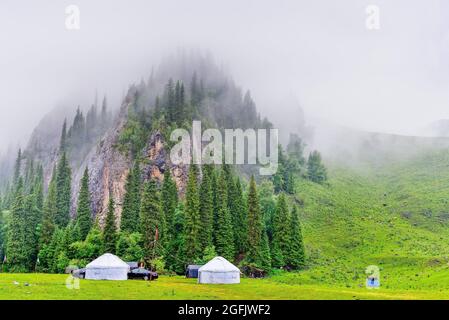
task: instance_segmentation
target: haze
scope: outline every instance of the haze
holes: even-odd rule
[[[210,52],[217,60],[228,68],[238,84],[251,91],[261,112],[274,120],[277,126],[282,126],[284,122],[294,126],[296,119],[292,111],[300,104],[308,120],[319,119],[340,125],[372,131],[413,134],[430,122],[449,117],[449,2],[441,0],[417,1],[404,0],[366,1],[360,0],[328,1],[240,1],[234,0],[218,1],[202,0],[180,1],[56,1],[42,0],[38,1],[2,0],[0,4],[0,150],[5,150],[10,145],[25,144],[27,137],[43,115],[56,107],[88,106],[92,103],[97,91],[100,98],[106,93],[112,107],[117,107],[128,85],[147,77],[163,56],[184,48]],[[80,8],[80,30],[67,30],[65,8],[72,3]],[[378,5],[380,30],[370,30],[366,28],[367,5]]]

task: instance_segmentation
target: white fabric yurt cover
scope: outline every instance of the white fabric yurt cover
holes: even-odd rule
[[[224,258],[219,256],[209,261],[209,262],[200,268],[198,272],[198,283],[221,284],[231,284],[240,283],[240,270],[234,265]]]
[[[106,253],[89,263],[86,267],[85,279],[106,280],[128,280],[128,273],[130,269],[128,264],[123,261],[118,257],[110,253]]]

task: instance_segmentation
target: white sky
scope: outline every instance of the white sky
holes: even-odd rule
[[[279,114],[289,117],[289,112],[276,105],[285,95],[292,95],[299,101],[309,117],[319,117],[339,124],[368,130],[409,134],[432,121],[449,117],[449,1],[441,0],[349,0],[281,1],[219,0],[160,1],[38,0],[0,0],[0,151],[10,144],[23,143],[44,113],[59,105],[76,104],[87,105],[92,103],[96,88],[100,95],[106,92],[111,102],[117,105],[127,85],[147,76],[162,54],[181,47],[198,48],[211,51],[217,59],[229,67],[238,83],[251,91],[263,113],[279,118]],[[81,30],[68,32],[65,27],[65,7],[71,4],[79,5]],[[372,31],[365,29],[366,5],[378,5],[380,12],[380,30]]]

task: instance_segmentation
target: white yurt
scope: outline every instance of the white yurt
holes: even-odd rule
[[[89,263],[86,267],[85,279],[106,280],[128,280],[128,273],[130,269],[128,264],[123,261],[118,257],[110,253],[106,253]]]
[[[224,258],[220,256],[214,258],[204,265],[198,270],[198,283],[219,284],[231,284],[240,283],[240,270],[234,265]]]

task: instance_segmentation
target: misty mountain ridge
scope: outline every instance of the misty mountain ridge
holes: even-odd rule
[[[442,119],[432,122],[425,127],[425,128],[421,129],[421,133],[426,136],[435,137],[449,137],[449,119]]]
[[[245,92],[235,84],[231,77],[209,57],[195,54],[183,54],[165,59],[146,79],[131,85],[118,110],[112,115],[106,98],[101,104],[94,103],[88,108],[58,108],[46,115],[34,130],[22,158],[22,168],[26,168],[26,164],[31,158],[37,163],[41,163],[44,168],[44,182],[48,185],[59,156],[63,124],[66,120],[67,150],[72,172],[72,214],[75,213],[80,181],[85,167],[89,168],[89,187],[91,192],[93,213],[100,215],[100,222],[106,211],[110,195],[116,204],[116,215],[119,220],[125,189],[126,178],[135,158],[143,159],[141,167],[143,181],[151,177],[161,182],[165,170],[170,169],[181,194],[185,188],[188,168],[184,165],[172,165],[168,156],[167,141],[170,130],[181,127],[188,129],[193,118],[203,121],[203,127],[232,128],[269,128],[273,125],[266,119],[261,118],[249,91]],[[170,104],[171,92],[178,94],[187,101],[197,101],[186,104],[182,111],[186,121],[168,119],[168,125],[160,125],[156,120],[156,115],[164,104]],[[180,118],[177,110],[172,116]]]
[[[310,139],[305,141],[309,144],[308,150],[316,149],[321,151],[325,160],[341,165],[357,166],[361,165],[365,166],[382,165],[392,162],[397,162],[404,161],[424,153],[432,152],[443,149],[449,148],[449,138],[442,136],[408,135],[368,131],[335,124],[318,119],[314,119],[308,122],[313,134]]]
[[[156,100],[161,101],[167,100],[166,91],[167,86],[171,80],[174,87],[177,82],[184,84],[186,99],[192,99],[192,86],[203,92],[198,111],[187,110],[189,117],[202,120],[210,127],[226,128],[273,127],[267,119],[262,119],[249,92],[244,93],[224,68],[217,65],[211,56],[191,53],[187,54],[183,53],[166,58],[158,67],[152,70],[148,78],[130,86],[119,109],[107,122],[107,126],[103,127],[86,142],[85,129],[79,129],[76,146],[72,144],[69,154],[72,170],[72,214],[74,211],[80,182],[85,166],[89,167],[93,211],[97,214],[104,215],[111,194],[117,204],[116,215],[120,215],[120,205],[123,200],[126,178],[136,155],[147,159],[145,168],[141,168],[145,179],[152,177],[160,180],[166,167],[171,170],[181,192],[186,184],[186,166],[175,166],[169,163],[166,136],[154,127],[149,117],[148,132],[144,132],[144,143],[136,148],[135,143],[125,138],[136,115],[141,118],[156,110]],[[391,134],[367,132],[328,124],[308,122],[299,104],[290,98],[282,99],[280,109],[285,106],[295,111],[293,116],[283,121],[281,117],[275,117],[275,127],[280,128],[281,142],[286,146],[289,133],[297,133],[306,144],[307,153],[315,149],[323,153],[324,161],[347,165],[365,164],[369,166],[404,160],[421,153],[449,147],[449,139],[443,138],[416,137]],[[102,106],[95,101],[90,108],[79,109],[75,107],[57,108],[45,116],[34,130],[24,153],[24,163],[29,155],[44,166],[44,182],[48,183],[57,160],[63,121],[67,119],[67,131],[80,124],[74,124],[76,117],[81,118],[81,125],[85,125],[89,114],[95,119],[100,116]]]

